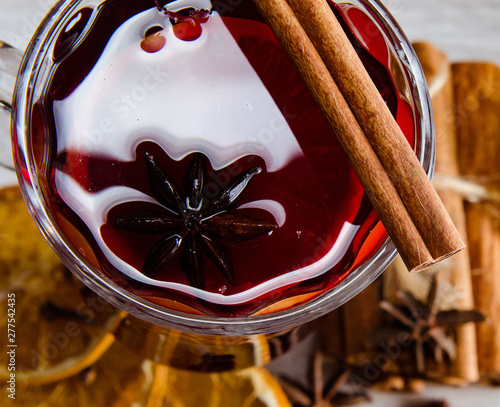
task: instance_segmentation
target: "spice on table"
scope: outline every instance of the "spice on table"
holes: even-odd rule
[[[414,48],[420,61],[426,77],[432,102],[436,136],[436,158],[434,184],[444,204],[462,237],[467,240],[467,226],[463,198],[461,194],[442,185],[444,180],[459,179],[458,147],[455,112],[455,101],[453,87],[452,65],[445,54],[429,43],[414,43]],[[457,309],[469,309],[474,308],[470,254],[468,248],[439,266],[439,272],[444,275],[455,293],[453,307]],[[477,350],[476,333],[474,324],[465,324],[455,330],[457,354],[450,366],[449,373],[454,376],[464,379],[471,383],[479,381],[479,373],[477,359]]]
[[[439,363],[443,363],[445,354],[452,359],[456,356],[456,346],[454,341],[448,333],[449,329],[457,327],[470,322],[479,322],[484,321],[484,315],[475,310],[448,310],[440,311],[439,308],[442,294],[439,282],[439,275],[435,273],[428,296],[425,304],[416,299],[413,294],[407,291],[399,291],[397,295],[404,305],[404,309],[388,301],[382,301],[379,306],[404,326],[398,333],[398,329],[386,331],[380,330],[382,341],[387,342],[401,341],[413,343],[415,350],[416,366],[419,373],[425,373],[425,354],[424,345],[428,345],[432,349],[434,358]],[[384,332],[390,333],[387,337],[383,337]]]
[[[500,139],[498,131],[500,127],[500,67],[487,63],[456,63],[450,65],[445,56],[431,44],[419,43],[414,46],[428,79],[436,124],[437,144],[436,170],[434,183],[458,229],[468,242],[468,249],[428,271],[417,274],[409,274],[398,256],[381,278],[383,287],[380,293],[373,285],[360,295],[324,318],[320,330],[323,348],[331,355],[346,354],[346,349],[355,348],[348,356],[373,360],[373,345],[395,343],[400,333],[411,339],[410,328],[399,323],[385,324],[379,310],[370,306],[374,301],[378,304],[381,298],[407,315],[411,313],[400,299],[401,291],[408,291],[421,304],[427,305],[429,288],[434,273],[438,272],[443,280],[444,292],[440,297],[439,311],[478,309],[487,320],[480,323],[466,323],[449,330],[457,357],[440,364],[433,362],[426,353],[425,379],[449,386],[463,387],[480,379],[483,384],[494,385],[500,384],[500,324],[497,318],[499,314],[500,248],[500,191],[498,157],[500,153]],[[414,370],[414,339],[408,346],[393,349],[401,349],[402,353],[385,363],[375,384],[379,389],[402,388],[409,390],[409,380],[424,378]],[[370,343],[363,343],[359,338],[373,322],[376,326],[369,337]],[[422,346],[427,352],[434,342],[433,338]]]
[[[317,349],[314,356],[310,374],[310,381],[306,387],[304,385],[285,377],[280,377],[280,381],[285,391],[293,403],[306,407],[327,407],[337,405],[352,405],[358,402],[372,400],[365,387],[359,387],[359,383],[353,383],[358,386],[348,390],[345,389],[349,383],[353,372],[350,367],[346,367],[340,374],[328,379],[324,373],[325,362],[323,353]]]
[[[473,202],[465,195],[469,251],[471,259],[472,277],[475,307],[485,314],[487,321],[477,326],[477,346],[479,370],[482,376],[500,372],[500,206],[493,197],[498,196],[500,167],[499,161],[500,151],[500,67],[490,63],[469,63],[465,62],[452,64],[457,124],[458,155],[461,178],[471,182],[482,188],[486,193],[480,201]]]

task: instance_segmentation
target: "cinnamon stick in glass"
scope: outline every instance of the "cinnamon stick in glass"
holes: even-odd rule
[[[334,29],[337,22],[325,0],[289,0],[290,6],[286,0],[253,0],[296,67],[337,136],[347,155],[353,168],[407,267],[411,271],[419,271],[463,249],[465,245],[413,151],[391,114],[379,114],[387,108],[355,52],[344,51],[352,46],[343,32]],[[325,54],[336,54],[338,58],[329,64]],[[345,74],[334,80],[335,71],[347,70]],[[365,99],[364,103],[351,102],[355,98]],[[363,70],[368,78],[359,73]],[[297,9],[295,14],[290,5]],[[372,86],[376,92],[369,91]]]

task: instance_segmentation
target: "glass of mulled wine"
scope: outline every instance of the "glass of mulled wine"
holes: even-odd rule
[[[181,367],[215,370],[230,369],[268,361],[274,351],[255,351],[287,331],[293,337],[297,328],[345,303],[378,277],[397,254],[335,136],[297,71],[250,0],[231,2],[203,0],[148,1],[140,0],[68,0],[59,2],[41,24],[22,59],[12,103],[2,103],[11,113],[14,164],[27,206],[50,245],[76,276],[103,298],[131,315],[116,336],[145,349],[147,356]],[[381,3],[375,0],[328,1],[428,175],[432,173],[434,161],[434,138],[430,103],[421,67],[407,39]],[[178,352],[163,350],[173,336]]]

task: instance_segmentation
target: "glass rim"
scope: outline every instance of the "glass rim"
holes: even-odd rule
[[[12,117],[12,139],[17,174],[21,191],[29,211],[48,243],[70,270],[86,285],[111,304],[141,319],[153,324],[196,334],[231,336],[244,336],[282,332],[311,321],[342,305],[372,283],[396,257],[397,253],[391,240],[387,238],[367,261],[353,271],[341,282],[324,293],[307,302],[282,311],[257,316],[239,317],[223,317],[196,315],[177,311],[152,303],[129,292],[103,276],[75,252],[71,245],[56,228],[49,210],[45,206],[40,186],[36,182],[37,167],[33,160],[29,139],[32,95],[30,88],[36,81],[38,65],[44,54],[51,37],[69,13],[85,0],[60,0],[45,17],[33,37],[25,53],[18,76],[14,93]],[[432,178],[435,159],[434,128],[430,99],[424,75],[418,59],[411,45],[398,24],[379,0],[344,0],[336,3],[360,3],[373,13],[388,35],[400,61],[405,69],[413,95],[420,134],[416,144],[416,153],[426,173]],[[25,178],[26,171],[31,178]]]

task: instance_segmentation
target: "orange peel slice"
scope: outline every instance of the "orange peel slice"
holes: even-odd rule
[[[291,407],[291,404],[278,381],[266,369],[259,367],[254,367],[232,372],[218,373],[200,373],[180,370],[161,365],[155,365],[154,380],[148,400],[144,407],[157,407],[165,405],[179,407],[197,407],[201,405],[208,407]]]

